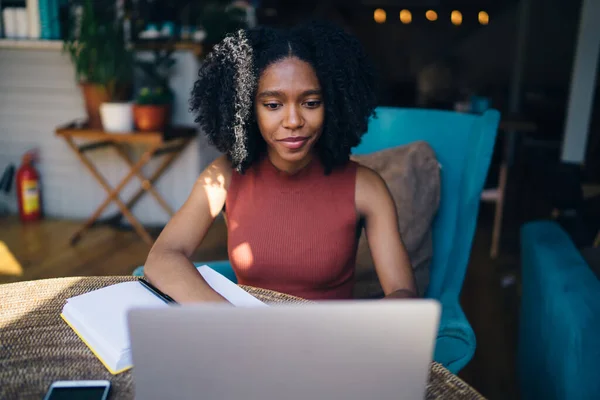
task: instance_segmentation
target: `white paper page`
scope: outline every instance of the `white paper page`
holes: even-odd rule
[[[212,288],[236,307],[267,307],[267,305],[250,294],[222,275],[205,265],[197,268],[200,273],[206,281]]]
[[[76,308],[81,315],[82,323],[89,331],[93,331],[109,343],[117,352],[122,352],[130,348],[127,324],[127,310],[136,307],[169,307],[166,303],[136,281],[131,281],[110,286],[69,299],[70,307]]]
[[[78,310],[69,302],[63,307],[63,315],[69,323],[87,342],[104,361],[114,369],[116,366],[117,361],[120,356],[120,349],[113,348],[113,345],[95,331],[88,328],[83,321],[86,317],[82,317],[84,310]]]

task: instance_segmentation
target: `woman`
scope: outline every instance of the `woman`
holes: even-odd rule
[[[211,141],[224,155],[212,163],[200,176],[188,200],[167,225],[151,250],[145,265],[145,275],[158,287],[179,302],[226,301],[210,288],[189,260],[218,214],[226,211],[229,259],[240,283],[274,290],[314,300],[351,298],[357,242],[364,225],[378,276],[387,298],[414,297],[416,292],[410,263],[399,233],[395,207],[385,183],[378,174],[349,160],[350,150],[359,143],[375,107],[374,74],[365,54],[355,38],[328,24],[313,23],[288,30],[265,28],[239,31],[216,46],[202,66],[192,94],[192,108],[198,115],[197,120]]]

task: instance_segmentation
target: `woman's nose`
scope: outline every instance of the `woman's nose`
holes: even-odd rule
[[[289,106],[283,121],[283,126],[288,129],[299,129],[304,125],[304,121],[302,117],[301,112],[294,106]]]

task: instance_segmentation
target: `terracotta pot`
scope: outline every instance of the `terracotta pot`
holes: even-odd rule
[[[85,83],[81,83],[80,86],[83,96],[88,119],[88,124],[90,128],[97,129],[102,129],[101,119],[99,110],[101,104],[110,101],[106,88],[102,85]]]
[[[135,104],[133,109],[134,115],[134,121],[138,130],[143,131],[162,131],[170,122],[170,112],[171,110],[170,105],[139,105]]]

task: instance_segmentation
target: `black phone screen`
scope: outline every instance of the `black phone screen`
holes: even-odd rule
[[[52,388],[52,389],[48,400],[105,400],[104,394],[106,389],[105,387],[62,387],[56,388]]]

